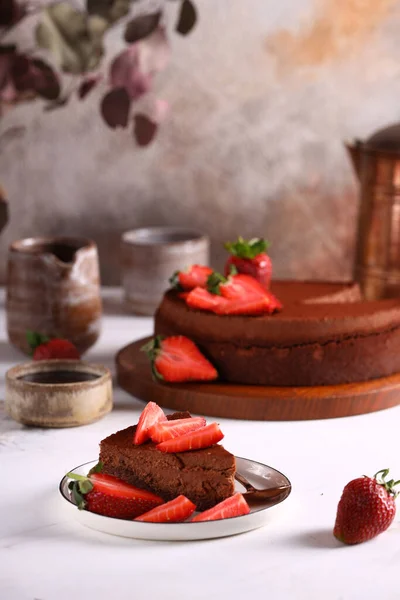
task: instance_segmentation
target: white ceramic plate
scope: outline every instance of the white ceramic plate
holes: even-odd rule
[[[197,540],[224,537],[246,532],[263,526],[276,517],[276,506],[288,497],[291,491],[290,487],[273,502],[252,508],[249,514],[242,516],[206,522],[160,523],[145,523],[106,517],[84,510],[78,510],[70,495],[68,488],[69,480],[65,475],[60,483],[59,489],[62,497],[64,507],[82,524],[93,529],[113,535],[141,539],[165,541],[188,540]],[[290,486],[289,480],[280,472],[264,464],[244,458],[236,457],[237,471],[242,475],[257,489],[262,489],[286,485]],[[93,461],[72,469],[73,473],[84,475],[98,462]],[[236,491],[245,492],[244,487],[236,481]]]

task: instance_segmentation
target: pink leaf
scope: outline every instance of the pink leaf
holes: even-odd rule
[[[142,114],[136,114],[134,117],[134,134],[136,141],[139,146],[145,146],[149,144],[153,140],[157,130],[157,124],[150,120],[146,115]]]
[[[101,113],[105,121],[111,128],[122,127],[127,127],[129,116],[131,101],[126,90],[121,87],[112,90],[104,96],[101,105]]]
[[[115,58],[111,66],[110,75],[110,80],[112,87],[121,87],[125,89],[128,95],[132,100],[136,99],[150,90],[151,86],[151,76],[140,69],[139,60],[139,54],[138,43],[131,45],[124,51]]]
[[[170,52],[169,44],[164,27],[159,26],[150,36],[142,40],[137,43],[139,56],[138,58],[140,71],[150,76],[154,75],[165,68],[168,63]]]

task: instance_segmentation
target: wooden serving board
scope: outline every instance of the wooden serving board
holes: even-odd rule
[[[206,383],[167,384],[153,380],[148,357],[139,349],[151,338],[146,338],[137,341],[120,350],[116,357],[117,373],[118,382],[124,390],[143,401],[154,401],[163,407],[178,410],[186,410],[201,415],[239,419],[284,421],[331,418],[356,415],[386,409],[400,404],[400,374],[366,382],[329,386],[307,387],[275,387],[232,384],[220,382]]]

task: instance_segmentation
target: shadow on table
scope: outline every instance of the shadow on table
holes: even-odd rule
[[[299,534],[288,539],[288,544],[298,546],[305,548],[324,548],[326,549],[344,547],[333,535],[332,529],[321,529],[319,530],[313,530]]]

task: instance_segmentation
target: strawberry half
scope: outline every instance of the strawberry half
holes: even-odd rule
[[[170,453],[182,452],[210,447],[222,440],[224,436],[221,431],[217,423],[213,423],[197,430],[182,435],[176,438],[159,443],[156,447],[159,451]]]
[[[196,506],[187,498],[183,495],[181,495],[171,501],[165,503],[136,518],[136,521],[157,523],[176,522],[180,522],[184,521],[192,515],[196,508]]]
[[[175,336],[164,338],[157,336],[142,348],[148,355],[151,361],[153,374],[156,378],[169,382],[202,381],[208,381],[217,379],[218,374],[215,368],[205,357],[194,343],[188,338],[184,336]]]
[[[123,482],[115,477],[92,470],[87,477],[68,472],[67,476],[73,480],[69,485],[73,497],[79,509],[86,509],[92,512],[106,516],[122,519],[132,519],[146,512],[159,505],[164,503],[163,499],[150,492],[135,487]],[[101,469],[100,463],[95,469]]]
[[[237,493],[211,508],[195,516],[192,520],[192,522],[210,521],[214,520],[230,518],[244,515],[249,513],[250,511],[249,507],[242,494]]]
[[[213,271],[210,267],[201,265],[191,265],[188,269],[181,271],[176,271],[169,281],[173,287],[183,290],[190,290],[199,287],[205,288],[207,284],[207,280]]]
[[[207,290],[200,288],[196,288],[190,292],[186,298],[186,302],[189,307],[196,309],[209,311],[221,315],[255,315],[270,314],[282,308],[280,301],[272,294],[266,291],[258,281],[249,275],[237,274],[232,274],[227,278],[218,273],[214,272],[208,279]]]
[[[153,442],[159,443],[165,441],[175,438],[187,433],[200,429],[206,425],[206,419],[202,417],[194,417],[190,418],[187,418],[157,423],[150,429],[150,436]]]
[[[185,300],[187,305],[193,309],[210,311],[215,312],[221,311],[228,303],[225,298],[220,295],[214,294],[205,289],[199,287],[192,290],[188,295]]]
[[[135,431],[133,443],[136,445],[140,445],[146,441],[150,438],[150,430],[155,424],[163,421],[167,421],[167,417],[165,415],[163,411],[157,404],[153,402],[149,402],[145,407],[141,414]]]
[[[69,359],[80,360],[80,355],[75,345],[68,340],[60,338],[54,338],[50,339],[48,336],[29,331],[26,334],[27,341],[32,353],[33,360]]]
[[[225,275],[228,276],[231,272],[232,265],[234,266],[238,273],[242,273],[247,274],[255,278],[262,285],[264,289],[268,289],[270,283],[272,272],[272,263],[270,257],[265,253],[270,244],[264,239],[260,238],[256,238],[246,241],[240,236],[237,241],[233,243],[228,242],[224,246],[231,255],[228,259],[225,266]]]
[[[351,481],[345,487],[338,505],[336,519],[333,533],[336,538],[346,544],[355,544],[364,542],[373,538],[386,530],[393,522],[396,512],[395,498],[398,494],[394,488],[400,481],[386,480],[389,469],[378,471],[373,478],[365,476]]]

